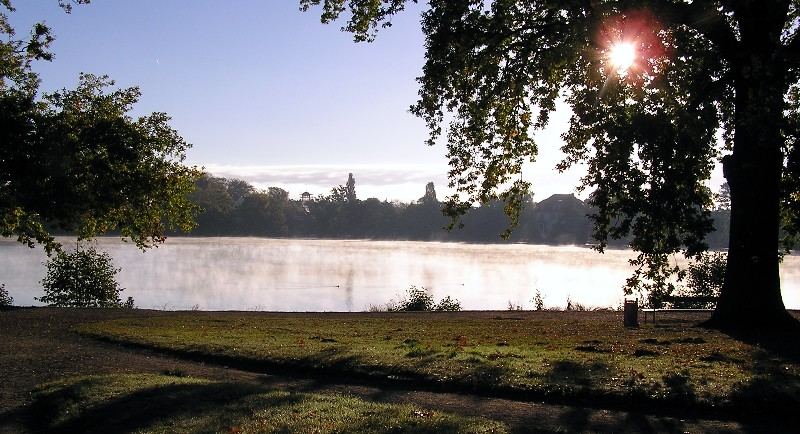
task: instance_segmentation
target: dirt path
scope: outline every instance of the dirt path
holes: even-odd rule
[[[30,392],[38,384],[74,375],[117,373],[161,373],[167,370],[179,370],[189,375],[224,381],[257,382],[281,389],[321,393],[339,393],[355,395],[375,402],[412,403],[428,408],[472,415],[478,415],[506,422],[516,432],[726,432],[783,432],[782,426],[773,424],[745,425],[734,421],[685,420],[634,413],[516,401],[457,394],[381,388],[366,385],[336,384],[331,382],[252,373],[219,366],[188,361],[144,350],[135,350],[87,338],[70,331],[74,324],[132,316],[156,316],[170,313],[155,311],[98,310],[34,308],[0,311],[0,424],[0,433],[27,433],[22,420],[30,400]]]

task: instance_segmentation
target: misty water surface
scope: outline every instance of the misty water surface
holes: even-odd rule
[[[422,286],[431,290],[436,300],[448,295],[460,300],[463,308],[471,310],[506,309],[510,303],[530,309],[536,288],[540,290],[547,306],[564,307],[568,298],[588,306],[616,308],[622,301],[622,285],[631,272],[626,262],[634,253],[624,250],[609,250],[603,255],[585,247],[508,244],[485,245],[471,244],[393,241],[317,240],[243,238],[170,238],[164,245],[143,253],[130,244],[114,238],[102,238],[97,241],[99,248],[109,252],[122,270],[117,278],[125,289],[122,297],[133,296],[138,307],[170,309],[237,310],[302,311],[361,311],[397,298],[411,285]],[[46,258],[41,248],[32,249],[4,239],[0,244],[0,278],[18,305],[38,305],[34,298],[42,295],[40,281],[44,274],[43,262]],[[788,308],[800,308],[800,257],[787,257],[781,271],[784,299]]]

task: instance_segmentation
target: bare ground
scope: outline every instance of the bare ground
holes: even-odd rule
[[[69,329],[75,324],[133,316],[154,316],[170,314],[161,311],[81,309],[27,308],[0,311],[0,433],[27,433],[25,417],[36,417],[28,412],[32,390],[39,384],[70,376],[113,373],[160,373],[178,370],[188,375],[223,381],[256,382],[280,389],[319,393],[337,393],[354,395],[374,402],[411,403],[428,408],[470,415],[476,415],[503,421],[515,432],[707,432],[711,433],[770,432],[793,432],[791,421],[766,421],[746,422],[692,419],[688,420],[630,412],[567,406],[493,398],[465,394],[439,393],[365,384],[339,383],[330,379],[298,378],[247,372],[221,366],[185,360],[145,350],[133,349],[80,336]],[[487,313],[461,313],[458,315],[483,315]]]

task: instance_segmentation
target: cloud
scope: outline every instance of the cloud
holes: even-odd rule
[[[266,184],[273,183],[308,184],[333,186],[345,183],[349,173],[353,173],[357,183],[361,183],[373,185],[390,185],[408,183],[420,183],[424,184],[435,179],[446,180],[448,168],[431,165],[289,165],[263,166],[238,166],[210,164],[205,166],[205,170],[217,176],[236,178],[242,179],[248,182]]]
[[[333,187],[345,184],[349,173],[353,173],[356,183],[356,190],[359,198],[364,199],[371,197],[407,202],[416,200],[423,196],[427,182],[434,182],[439,200],[454,192],[447,187],[448,181],[447,174],[449,169],[446,165],[424,164],[368,164],[346,165],[331,164],[283,165],[233,165],[205,164],[205,171],[215,176],[242,179],[261,189],[269,187],[278,187],[287,190],[291,197],[298,198],[302,192],[309,191],[312,195],[329,194]],[[552,168],[556,163],[549,161],[543,162],[526,165],[524,171],[525,179],[532,182],[535,200],[539,201],[557,193],[574,193],[580,179],[585,173],[585,168],[577,167],[560,174]],[[589,193],[585,191],[577,195],[584,200]]]
[[[447,183],[447,166],[412,164],[308,165],[230,165],[206,164],[204,170],[216,176],[241,179],[261,188],[273,186],[287,189],[293,197],[306,190],[314,194],[328,193],[334,186],[346,184],[349,172],[354,174],[357,192],[361,198],[374,197],[392,200],[415,200],[423,195],[426,183],[433,181],[442,192]]]

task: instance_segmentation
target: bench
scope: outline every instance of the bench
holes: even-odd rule
[[[678,305],[707,304],[716,303],[719,297],[709,296],[665,296],[663,302],[673,305]],[[641,309],[644,315],[644,323],[647,323],[647,313],[652,313],[652,322],[656,324],[656,312],[707,312],[714,309],[708,308],[649,308],[645,309]]]

